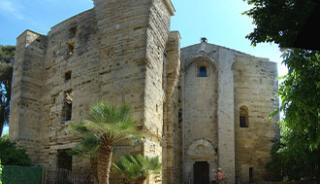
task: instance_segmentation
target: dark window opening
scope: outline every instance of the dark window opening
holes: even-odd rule
[[[70,150],[69,149],[65,149],[63,150],[58,150],[57,159],[57,168],[60,169],[66,169],[64,170],[72,171],[72,157],[70,153],[69,154]]]
[[[252,178],[254,178],[253,167],[250,167],[249,170],[249,183],[254,183],[254,179]]]
[[[67,45],[68,49],[67,47],[67,53],[68,57],[72,56],[74,53],[75,46],[74,42],[68,42]]]
[[[178,114],[178,121],[181,122],[183,121],[183,116],[182,109],[179,109]]]
[[[72,90],[71,90],[64,92],[64,98],[63,115],[63,122],[70,121],[72,117],[72,100],[73,102],[72,95]]]
[[[74,38],[76,35],[77,31],[77,27],[75,25],[73,28],[72,26],[69,30],[69,38]]]
[[[247,121],[247,117],[241,116],[240,117],[240,127],[243,128],[247,128],[248,126]]]
[[[248,116],[249,118],[248,112],[248,108],[246,107],[241,107],[240,110],[240,127],[243,128],[247,128],[249,127],[249,123]]]
[[[65,73],[65,80],[66,82],[70,80],[72,75],[72,73],[73,72],[69,71]]]
[[[198,69],[198,77],[207,77],[208,76],[207,73],[207,67],[205,66],[200,66]]]

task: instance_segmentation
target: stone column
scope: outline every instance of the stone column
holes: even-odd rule
[[[175,144],[180,134],[176,131],[178,124],[179,119],[177,115],[179,110],[178,105],[178,83],[180,71],[180,36],[178,32],[170,32],[168,41],[166,47],[167,56],[167,60],[164,72],[165,88],[166,95],[165,99],[163,119],[164,123],[163,128],[162,149],[162,166],[163,184],[171,184],[180,183],[179,172],[179,158],[177,150],[180,145]]]
[[[219,49],[219,85],[218,112],[218,137],[219,145],[218,143],[219,162],[219,166],[225,173],[228,184],[235,184],[235,141],[234,118],[234,82],[232,69],[232,65],[234,61],[234,57],[231,53],[224,49]]]

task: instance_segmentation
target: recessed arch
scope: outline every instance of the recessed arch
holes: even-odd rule
[[[201,65],[210,66],[214,72],[215,71],[217,70],[217,64],[215,60],[207,56],[195,56],[197,57],[193,57],[189,59],[186,63],[185,67],[184,68],[185,71],[189,71],[187,70],[194,64],[198,66]]]
[[[209,159],[213,156],[216,155],[215,148],[213,144],[212,143],[205,139],[201,139],[193,142],[189,147],[187,152],[189,156],[195,160],[204,160]]]

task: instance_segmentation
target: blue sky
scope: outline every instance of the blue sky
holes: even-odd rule
[[[280,66],[281,58],[281,53],[276,45],[268,44],[260,44],[256,47],[250,46],[250,41],[244,37],[253,30],[252,20],[241,13],[250,8],[243,0],[172,0],[177,11],[172,20],[172,30],[176,30],[180,31],[182,37],[181,44],[182,47],[198,43],[201,37],[207,37],[210,43],[220,45],[231,48],[257,56],[269,58],[271,60],[279,63],[279,74],[283,75],[286,71],[284,67]],[[30,29],[40,33],[45,34],[49,31],[51,27],[59,22],[94,6],[91,0],[4,0],[0,0],[0,44],[15,44],[15,38],[26,29]]]

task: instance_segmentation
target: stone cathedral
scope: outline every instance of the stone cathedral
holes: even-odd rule
[[[269,117],[270,113],[277,109],[279,104],[277,94],[277,65],[267,59],[255,57],[238,51],[208,43],[207,38],[202,38],[200,43],[180,49],[180,32],[170,30],[170,17],[174,15],[175,10],[170,0],[93,0],[94,8],[75,16],[52,27],[48,35],[42,35],[30,30],[23,32],[17,39],[17,50],[14,66],[10,123],[10,138],[26,149],[34,164],[43,166],[46,173],[46,183],[55,184],[59,178],[57,174],[61,168],[79,176],[73,183],[91,183],[87,179],[90,169],[88,160],[68,155],[67,150],[72,149],[79,139],[70,135],[67,130],[69,121],[78,121],[86,117],[89,107],[100,100],[116,105],[126,103],[131,106],[137,126],[149,132],[142,143],[138,145],[127,144],[115,146],[114,154],[115,161],[122,155],[130,153],[141,153],[147,156],[159,156],[162,160],[162,175],[149,177],[148,184],[210,184],[215,182],[215,172],[219,167],[225,172],[227,184],[262,183],[269,176],[264,167],[270,158],[270,152],[273,141],[279,137],[276,122],[279,117]],[[118,176],[112,175],[110,184],[121,184]]]

